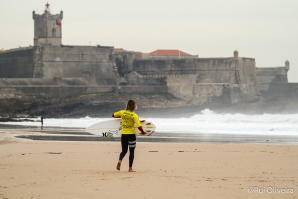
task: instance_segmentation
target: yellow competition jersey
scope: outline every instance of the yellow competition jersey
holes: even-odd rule
[[[117,117],[121,117],[122,125],[122,134],[135,134],[134,127],[134,123],[136,123],[136,126],[139,127],[141,126],[139,119],[137,114],[128,110],[121,110],[119,111],[114,113],[114,116]]]

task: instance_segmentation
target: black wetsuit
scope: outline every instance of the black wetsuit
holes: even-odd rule
[[[128,150],[128,146],[129,148],[130,153],[129,158],[129,167],[132,167],[134,158],[134,152],[136,145],[136,135],[134,134],[122,134],[121,138],[122,152],[120,154],[119,160],[123,161],[122,160],[126,154]]]

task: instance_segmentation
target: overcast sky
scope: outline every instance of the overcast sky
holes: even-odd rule
[[[62,43],[66,45],[93,45],[97,44],[116,47],[134,51],[151,52],[157,49],[177,49],[203,58],[212,57],[233,57],[233,51],[237,48],[240,57],[256,58],[256,67],[265,67],[284,66],[286,60],[290,60],[290,68],[288,75],[290,82],[298,82],[298,0],[178,0],[83,0],[48,0],[51,7],[51,14],[58,14],[62,9],[64,13],[62,24]],[[8,49],[25,46],[33,45],[33,35],[34,25],[31,12],[35,10],[37,14],[42,14],[47,1],[35,0],[0,0],[0,26],[0,48]]]

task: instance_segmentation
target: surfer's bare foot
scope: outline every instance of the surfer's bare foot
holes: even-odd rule
[[[130,167],[128,172],[137,172],[135,171]]]
[[[121,165],[121,161],[120,160],[117,164],[116,169],[119,170],[120,170]]]

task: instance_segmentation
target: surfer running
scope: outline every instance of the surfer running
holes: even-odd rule
[[[117,170],[120,170],[122,160],[126,154],[129,146],[129,150],[130,154],[129,157],[129,172],[135,172],[132,168],[134,157],[134,152],[136,145],[136,136],[134,130],[134,124],[137,124],[136,125],[141,132],[142,134],[146,134],[143,129],[140,123],[138,116],[134,111],[137,107],[136,102],[133,100],[129,100],[127,103],[126,108],[125,110],[121,110],[113,114],[112,117],[119,118],[121,118],[122,126],[121,144],[122,148],[122,152],[120,153],[119,160],[116,167]]]

